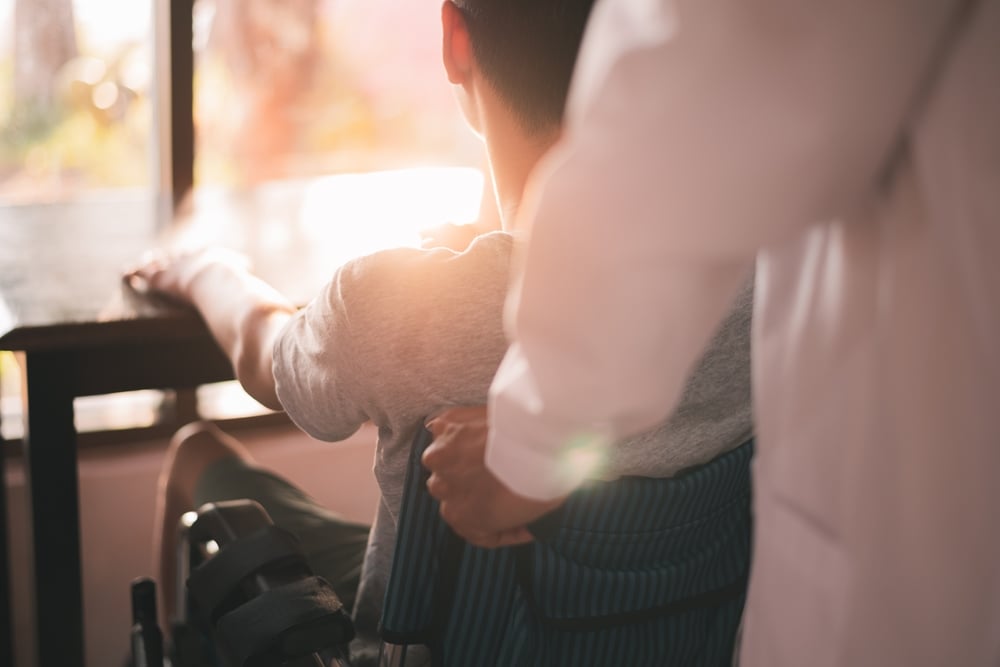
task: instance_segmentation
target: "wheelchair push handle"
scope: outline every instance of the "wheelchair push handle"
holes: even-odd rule
[[[133,581],[131,585],[131,598],[132,614],[131,641],[132,661],[133,667],[163,667],[163,636],[157,620],[155,583],[151,578],[143,577]]]

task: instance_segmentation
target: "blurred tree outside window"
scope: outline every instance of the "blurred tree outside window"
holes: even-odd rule
[[[482,166],[482,149],[463,123],[441,66],[439,13],[433,3],[390,0],[198,0],[195,11],[196,78],[195,95],[197,139],[196,182],[242,184],[274,179],[435,164]]]
[[[196,63],[195,83],[196,183],[245,185],[266,180],[433,164],[482,167],[482,150],[462,122],[440,64],[438,13],[433,3],[390,0],[197,0],[194,15]],[[0,205],[61,201],[112,189],[152,188],[153,133],[153,0],[0,0]]]
[[[151,120],[148,98],[151,77],[150,0],[0,0],[0,205],[27,204],[69,200],[79,195],[120,188],[149,188]]]
[[[14,45],[13,100],[15,105],[11,112],[14,122],[22,122],[29,126],[34,122],[40,124],[50,121],[56,105],[55,96],[56,80],[61,68],[78,55],[72,4],[63,0],[16,0],[14,8]]]

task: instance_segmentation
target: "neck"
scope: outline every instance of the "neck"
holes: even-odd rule
[[[554,142],[553,133],[545,133],[535,136],[526,134],[517,122],[506,110],[493,114],[484,114],[483,128],[500,215],[504,228],[509,230],[521,201],[527,181],[533,169],[541,157]]]

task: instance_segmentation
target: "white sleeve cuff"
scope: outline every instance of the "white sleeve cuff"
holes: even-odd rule
[[[485,465],[504,485],[519,495],[536,500],[550,500],[566,496],[588,479],[599,476],[610,439],[603,433],[585,433],[567,426],[543,411],[529,370],[515,343],[508,352],[493,383],[490,395],[490,431],[485,454]]]

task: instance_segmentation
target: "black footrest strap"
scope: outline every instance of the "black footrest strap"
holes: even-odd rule
[[[230,595],[243,579],[271,565],[299,559],[305,568],[305,561],[298,540],[289,532],[273,525],[268,525],[255,532],[227,545],[216,554],[193,570],[188,579],[188,589],[199,607],[214,616],[216,608]]]
[[[216,626],[221,643],[229,654],[230,664],[251,667],[262,665],[280,664],[282,660],[298,657],[348,643],[354,636],[353,625],[341,602],[326,580],[316,575],[265,591],[258,596],[221,617]]]

